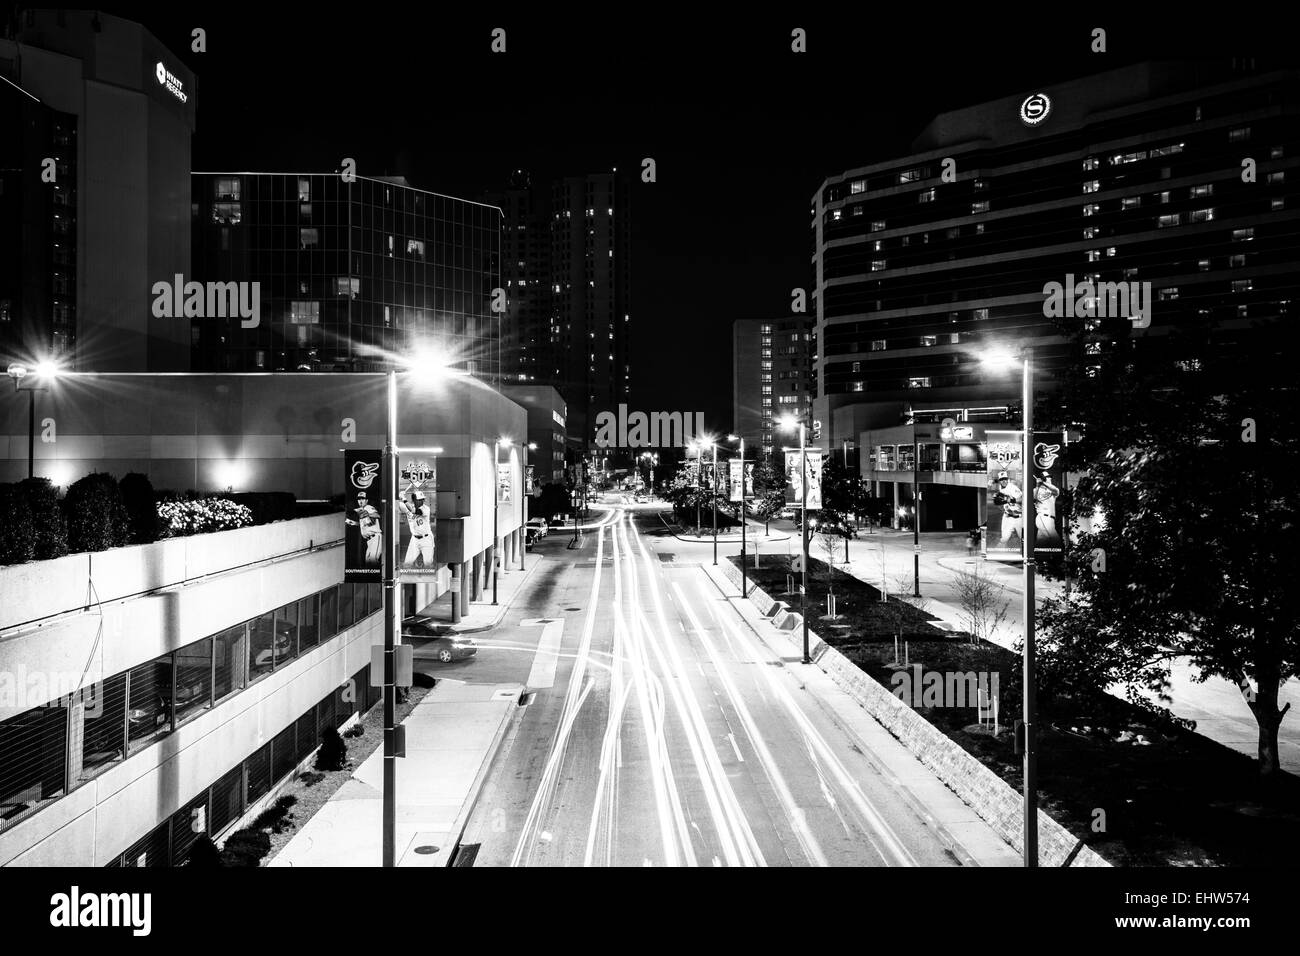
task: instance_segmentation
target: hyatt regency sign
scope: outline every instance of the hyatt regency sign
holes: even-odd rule
[[[180,78],[166,69],[163,63],[160,61],[155,64],[155,76],[159,84],[163,86],[182,103],[187,103],[188,96],[184,91],[183,82]]]

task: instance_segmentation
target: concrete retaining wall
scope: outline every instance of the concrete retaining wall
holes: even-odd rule
[[[810,654],[817,665],[917,757],[1018,852],[1023,852],[1023,798],[1017,791],[855,664],[810,631]],[[1071,833],[1040,809],[1038,817],[1040,866],[1062,866],[1079,841]],[[1108,866],[1112,865],[1085,845],[1070,865],[1075,867]],[[775,601],[751,582],[750,599],[764,613]],[[775,623],[798,627],[802,622],[797,612],[781,612]],[[741,578],[739,570],[729,562],[722,566],[724,575],[739,589]]]

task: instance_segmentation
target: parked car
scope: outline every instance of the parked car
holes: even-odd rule
[[[549,526],[546,520],[542,518],[532,518],[527,522],[526,527],[529,531],[536,531],[538,537],[545,537],[549,532]]]

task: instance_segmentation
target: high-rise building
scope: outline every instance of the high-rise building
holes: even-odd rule
[[[193,177],[193,277],[201,283],[258,282],[260,313],[257,322],[228,314],[193,318],[193,368],[214,371],[373,371],[388,367],[393,359],[424,348],[443,351],[456,365],[495,385],[500,379],[502,317],[492,311],[493,290],[501,287],[500,250],[502,214],[496,207],[416,189],[400,178],[360,178],[346,183],[339,174],[231,172],[196,172]]]
[[[789,436],[782,438],[777,423],[788,414],[800,419],[807,414],[812,396],[809,389],[811,379],[810,318],[793,316],[781,319],[744,319],[733,322],[733,431],[766,456],[790,441]]]
[[[982,365],[989,348],[1034,348],[1036,393],[1049,398],[1070,371],[1093,375],[1107,350],[1121,348],[1176,375],[1201,369],[1228,387],[1244,373],[1259,381],[1282,381],[1288,373],[1289,321],[1296,307],[1300,221],[1297,160],[1300,149],[1300,73],[1260,72],[1238,63],[1147,63],[1034,90],[935,117],[916,140],[910,155],[830,176],[813,198],[818,343],[816,416],[828,424],[833,445],[858,439],[863,473],[902,513],[912,506],[913,465],[919,475],[921,530],[963,529],[979,524],[986,484],[986,430],[1019,423],[1020,378]]]
[[[507,308],[503,327],[504,380],[522,383],[550,383],[555,376],[557,357],[552,345],[550,264],[551,260],[550,193],[532,189],[530,174],[517,169],[511,175],[505,189],[490,196],[489,201],[503,210],[501,273],[507,295]]]
[[[1255,73],[1235,65],[1147,63],[1035,90],[936,117],[915,141],[910,155],[833,175],[817,190],[812,203],[818,339],[816,415],[828,423],[833,441],[856,438],[865,428],[898,424],[911,411],[1011,406],[1018,398],[1018,383],[981,368],[980,353],[990,345],[1034,346],[1040,388],[1051,389],[1063,367],[1085,365],[1120,333],[1142,349],[1168,352],[1169,362],[1198,360],[1180,355],[1171,330],[1203,329],[1215,344],[1209,354],[1272,356],[1283,344],[1264,324],[1291,315],[1296,297],[1300,86],[1295,72]],[[1099,310],[1114,307],[1104,283],[1153,296],[1148,322],[1104,320]],[[1059,282],[1072,313],[1053,317],[1048,284]]]
[[[151,285],[190,268],[189,173],[196,108],[195,78],[177,56],[137,23],[89,10],[26,10],[16,13],[0,39],[0,249],[4,261],[19,267],[0,271],[0,358],[23,362],[52,357],[73,368],[102,371],[175,371],[189,368],[189,325],[151,313]]]
[[[535,182],[523,171],[514,171],[506,189],[489,195],[489,201],[499,204],[505,213],[502,273],[509,299],[506,340],[509,344],[505,378],[554,386],[563,396],[569,408],[569,436],[586,445],[591,444],[596,414],[627,402],[631,394],[631,364],[628,341],[631,321],[630,192],[625,178],[614,171]]]

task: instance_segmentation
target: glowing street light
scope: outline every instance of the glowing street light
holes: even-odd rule
[[[742,598],[747,597],[747,582],[745,565],[746,557],[747,524],[746,517],[745,474],[745,438],[730,433],[727,437],[730,442],[738,442],[741,462],[740,477],[740,519],[742,530],[741,566],[742,580]]]
[[[803,649],[803,664],[811,663],[809,648],[809,632],[807,616],[807,576],[809,555],[807,494],[808,485],[806,438],[806,429],[803,421],[787,414],[779,423],[784,430],[792,430],[798,427],[801,463],[801,489],[802,493],[801,514],[802,563],[801,576],[801,606]]]
[[[28,478],[32,478],[34,474],[35,415],[34,400],[36,391],[46,391],[61,372],[61,368],[57,362],[49,359],[42,359],[31,368],[17,362],[8,366],[7,373],[14,383],[14,391],[27,391],[29,396],[29,433]]]
[[[982,365],[991,370],[1004,371],[1020,366],[1022,374],[1022,468],[1027,491],[1022,496],[1023,599],[1023,767],[1024,789],[1024,866],[1038,867],[1036,708],[1035,664],[1035,603],[1034,599],[1036,534],[1035,499],[1032,493],[1033,403],[1032,348],[1026,347],[1018,354],[1005,348],[995,347],[981,354]]]

